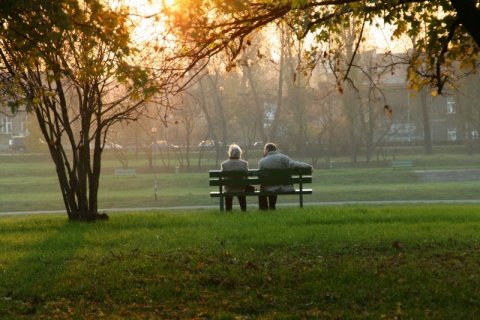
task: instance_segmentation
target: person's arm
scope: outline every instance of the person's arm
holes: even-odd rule
[[[313,172],[313,166],[307,163],[296,161],[288,157],[286,157],[287,161],[286,166],[288,168],[296,169],[294,168],[310,168]]]

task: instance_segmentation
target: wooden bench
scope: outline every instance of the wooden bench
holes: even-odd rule
[[[299,195],[299,204],[302,209],[303,205],[303,195],[308,194],[312,194],[312,189],[305,189],[304,184],[312,183],[312,173],[310,169],[307,169],[290,169],[264,170],[252,169],[247,172],[237,171],[229,171],[213,170],[209,171],[209,182],[210,186],[218,187],[218,191],[210,192],[210,196],[220,198],[220,211],[224,211],[224,197],[229,196],[235,197],[238,196],[258,196],[263,195],[267,196],[272,194],[279,195]],[[261,184],[266,185],[297,185],[297,188],[291,192],[263,192],[259,191]],[[256,187],[256,191],[246,192],[248,191],[238,192],[225,192],[222,187],[229,186],[242,186],[251,185]]]
[[[392,160],[391,163],[392,168],[407,167],[412,167],[413,165],[413,161],[409,160]]]
[[[135,175],[136,173],[136,169],[134,168],[124,168],[122,169],[115,169],[115,174],[116,176],[131,175]]]

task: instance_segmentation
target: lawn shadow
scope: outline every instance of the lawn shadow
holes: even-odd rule
[[[37,306],[42,305],[56,292],[55,288],[61,280],[65,272],[68,272],[68,266],[78,250],[82,248],[86,233],[90,230],[90,224],[55,220],[50,220],[42,226],[44,222],[32,217],[32,225],[26,225],[21,234],[15,232],[16,239],[11,239],[12,245],[10,249],[11,253],[7,256],[7,261],[0,261],[0,266],[4,266],[0,280],[0,293],[3,298],[0,303],[0,318],[5,310],[15,310],[27,315],[35,314]],[[21,222],[26,224],[28,219]],[[38,226],[33,227],[34,223]]]

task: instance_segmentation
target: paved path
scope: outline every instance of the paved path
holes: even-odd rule
[[[388,201],[355,201],[333,202],[312,202],[304,203],[304,207],[313,206],[343,206],[366,205],[381,205],[404,204],[451,204],[455,203],[460,204],[480,204],[480,200],[392,200]],[[166,207],[151,207],[129,208],[120,208],[100,209],[99,212],[114,212],[137,211],[164,211],[198,209],[218,209],[219,205],[211,205],[207,206],[188,206]],[[30,211],[8,212],[0,212],[0,216],[9,215],[23,215],[46,214],[65,214],[65,210],[45,210],[41,211]],[[276,206],[298,206],[298,203],[280,203]],[[257,204],[252,204],[247,207],[257,208]]]

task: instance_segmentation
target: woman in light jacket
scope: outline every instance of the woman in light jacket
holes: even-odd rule
[[[242,150],[237,144],[233,144],[229,146],[228,154],[229,159],[221,163],[221,171],[243,171],[248,172],[248,162],[242,159],[241,160]],[[224,186],[224,192],[233,191],[245,191],[245,186]],[[226,211],[231,211],[233,203],[233,197],[225,197],[225,201]],[[246,196],[237,196],[242,211],[246,211]]]

